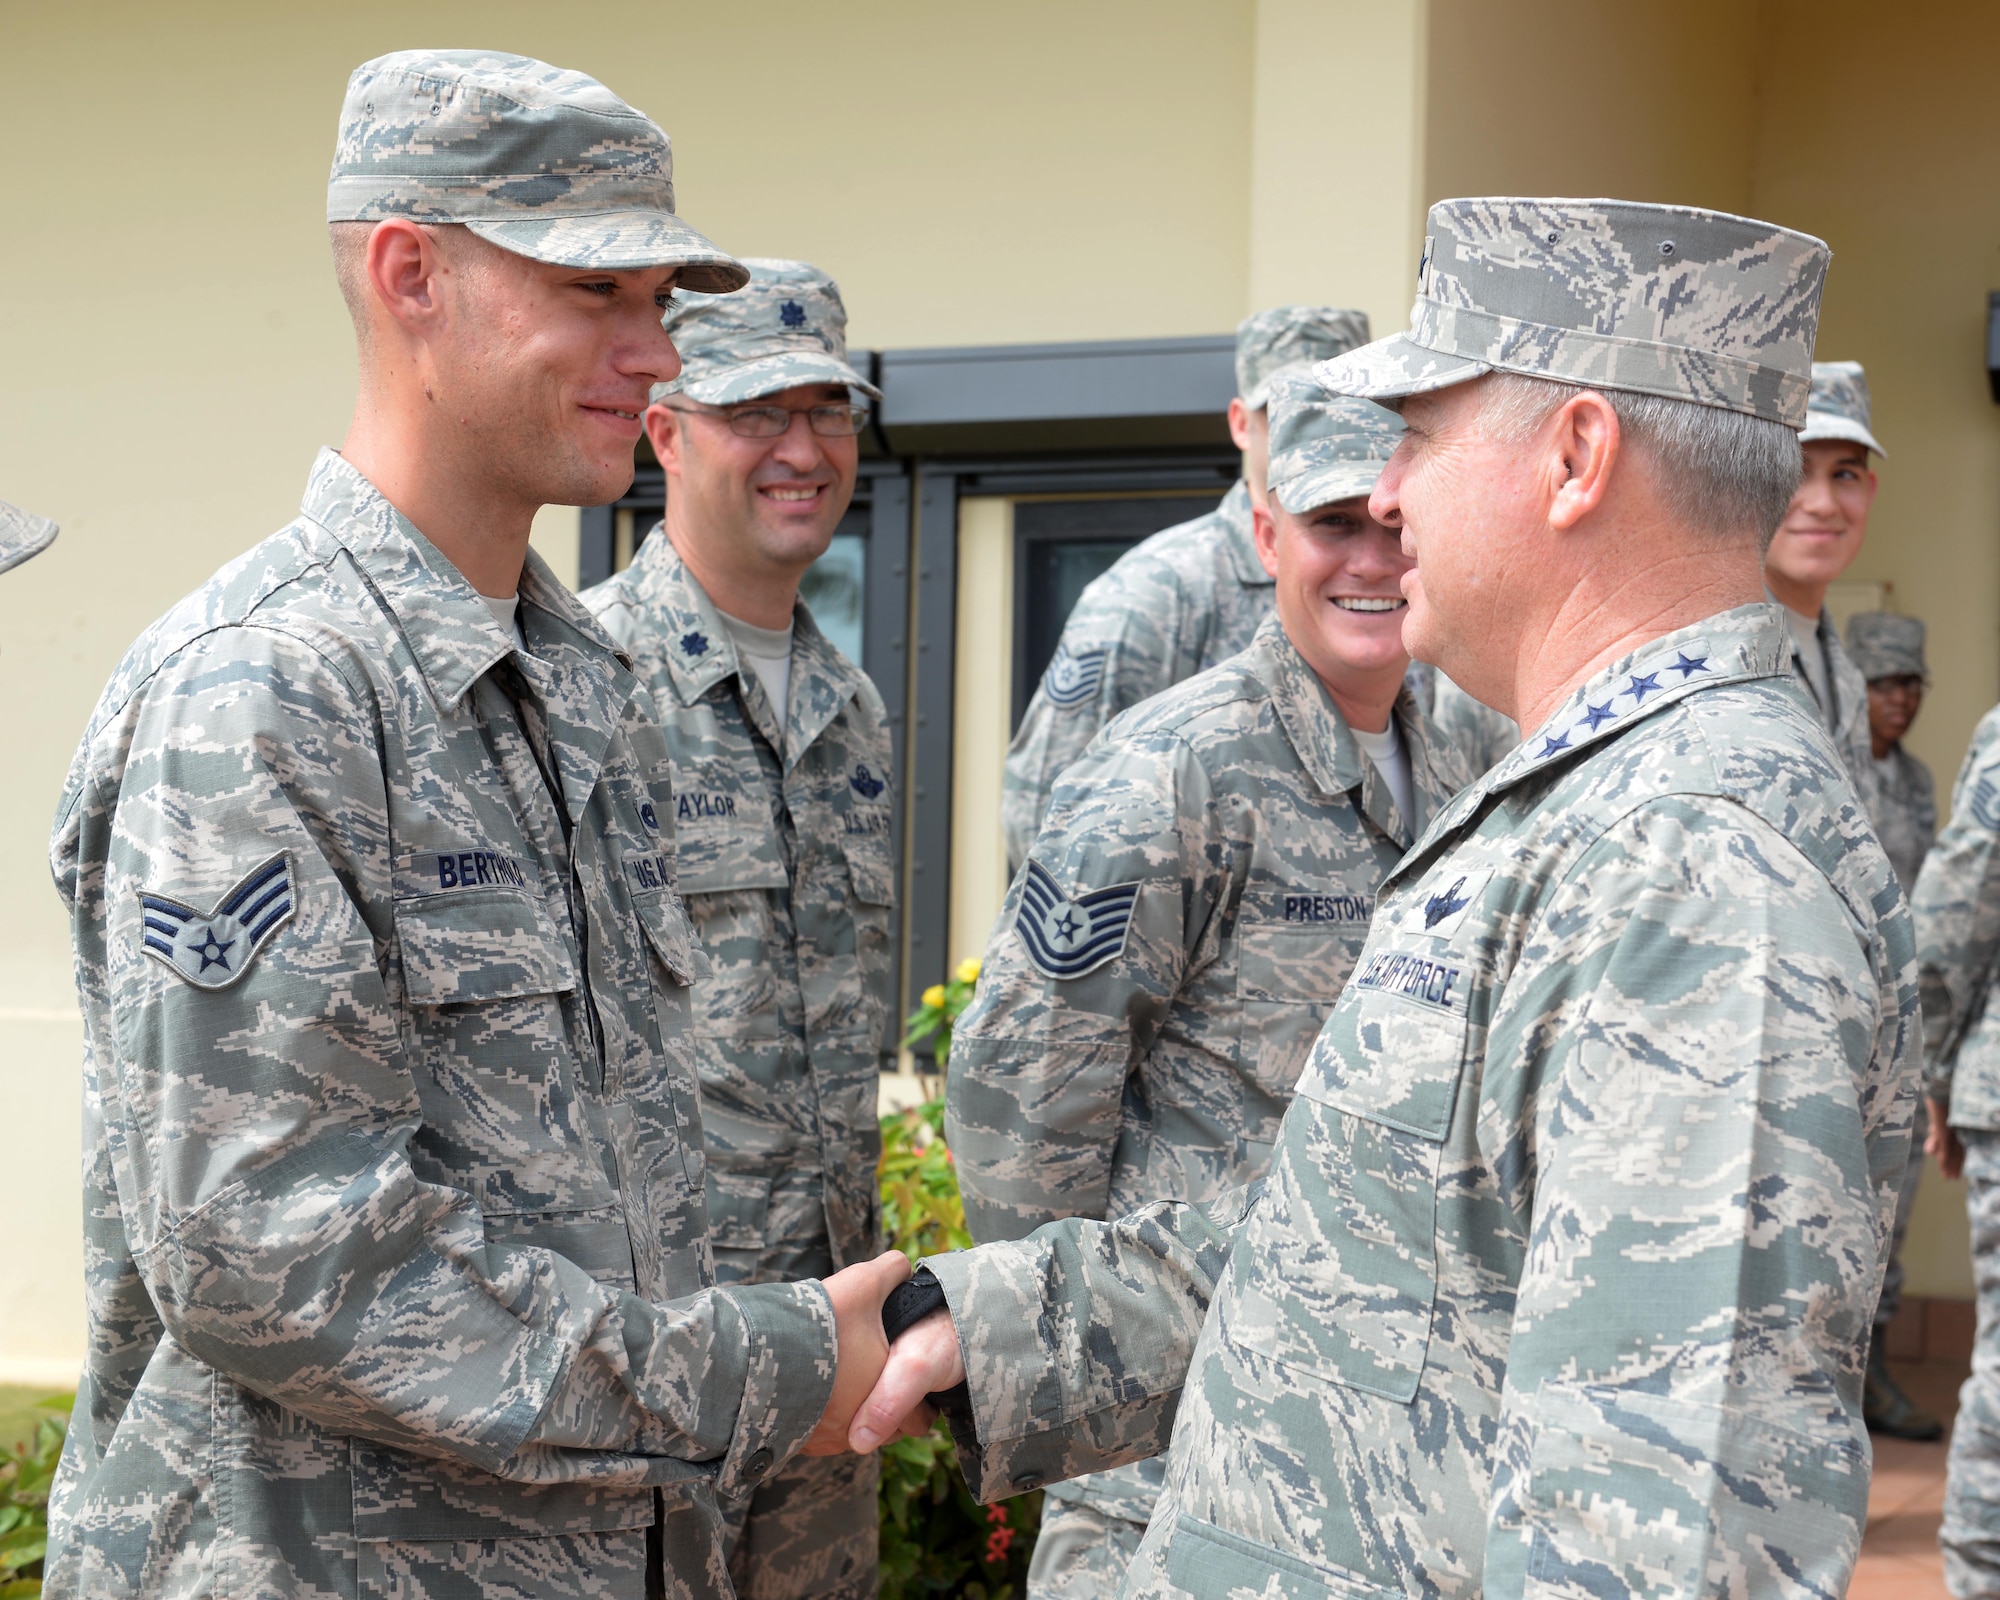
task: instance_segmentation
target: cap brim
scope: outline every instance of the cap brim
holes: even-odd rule
[[[848,365],[829,355],[800,352],[734,365],[714,375],[662,387],[669,393],[680,392],[705,405],[726,405],[764,398],[791,388],[813,385],[841,384],[879,402],[882,392]]]
[[[1273,481],[1270,488],[1281,506],[1287,513],[1297,516],[1341,501],[1366,497],[1371,495],[1385,464],[1377,462],[1336,462],[1306,471],[1281,483]]]
[[[1278,367],[1266,373],[1259,383],[1241,397],[1245,406],[1252,411],[1267,408],[1278,381],[1294,376],[1309,376],[1315,368],[1315,363],[1309,360],[1301,360]]]
[[[1866,426],[1849,418],[1809,410],[1805,424],[1799,434],[1801,444],[1818,441],[1846,441],[1858,443],[1875,454],[1886,458],[1886,453]]]
[[[731,293],[749,282],[749,269],[671,213],[657,210],[635,210],[518,219],[467,218],[463,224],[473,233],[506,250],[539,261],[572,268],[617,271],[679,266],[678,286],[704,293]]]
[[[0,502],[0,574],[13,569],[49,547],[59,533],[58,525],[50,519],[32,514],[5,502]]]
[[[1312,367],[1312,378],[1330,393],[1368,399],[1382,402],[1449,387],[1476,379],[1496,369],[1489,364],[1419,345],[1401,332],[1373,342]]]

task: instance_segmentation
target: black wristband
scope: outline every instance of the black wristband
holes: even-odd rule
[[[928,1267],[919,1267],[911,1278],[896,1287],[884,1301],[882,1319],[886,1338],[892,1344],[915,1324],[936,1311],[948,1307],[942,1286]],[[928,1395],[927,1399],[941,1411],[970,1411],[969,1384],[961,1383],[950,1390]]]
[[[890,1292],[882,1307],[882,1318],[885,1336],[891,1344],[917,1322],[947,1304],[940,1284],[928,1267],[919,1267],[912,1276]]]

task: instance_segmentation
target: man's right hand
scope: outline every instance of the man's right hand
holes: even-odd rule
[[[900,1251],[888,1250],[871,1261],[853,1264],[823,1281],[835,1313],[837,1336],[837,1369],[832,1393],[822,1417],[801,1450],[807,1456],[837,1455],[848,1448],[849,1426],[856,1409],[873,1390],[888,1351],[882,1325],[882,1305],[892,1290],[911,1275],[910,1263]]]
[[[936,1415],[926,1398],[929,1394],[949,1390],[967,1381],[957,1334],[948,1309],[939,1309],[910,1328],[890,1347],[888,1359],[873,1390],[854,1418],[848,1441],[854,1452],[869,1453],[894,1436],[918,1436],[930,1427]]]

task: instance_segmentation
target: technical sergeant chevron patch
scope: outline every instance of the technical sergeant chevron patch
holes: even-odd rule
[[[1122,953],[1129,929],[1139,886],[1136,882],[1089,891],[1073,897],[1065,895],[1047,869],[1030,857],[1014,924],[1032,963],[1046,975],[1061,980],[1083,976]]]

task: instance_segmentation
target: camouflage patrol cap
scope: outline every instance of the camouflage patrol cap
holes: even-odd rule
[[[1237,328],[1236,361],[1237,393],[1251,410],[1263,409],[1269,402],[1271,381],[1281,374],[1302,370],[1366,344],[1370,336],[1369,320],[1365,311],[1310,305],[1291,305],[1260,311],[1244,319]]]
[[[1879,611],[1864,611],[1850,617],[1847,628],[1848,652],[1866,681],[1899,676],[1929,677],[1924,659],[1925,625],[1920,619]]]
[[[1813,362],[1811,370],[1811,384],[1805,423],[1800,435],[1801,443],[1823,440],[1845,440],[1860,443],[1869,450],[1886,457],[1886,453],[1871,432],[1871,394],[1860,362]]]
[[[592,78],[529,58],[471,50],[412,50],[388,54],[360,65],[349,80],[328,188],[327,220],[372,222],[399,215],[422,223],[457,224],[512,253],[571,268],[623,270],[679,265],[681,283],[698,291],[727,292],[746,281],[743,266],[675,216],[670,139],[657,125]]]
[[[1268,488],[1285,511],[1296,516],[1336,502],[1369,495],[1404,431],[1404,423],[1396,413],[1367,400],[1331,395],[1301,374],[1277,377],[1271,384],[1268,399],[1270,444]]]
[[[653,387],[654,402],[680,392],[703,404],[726,405],[761,398],[801,385],[841,384],[879,400],[881,393],[846,361],[846,314],[837,283],[822,270],[801,261],[747,257],[750,280],[740,292],[724,296],[678,294],[664,321],[684,364],[677,379]]]
[[[0,572],[5,572],[25,562],[45,549],[54,541],[59,530],[56,523],[44,517],[35,515],[4,501],[0,501]]]
[[[1318,367],[1315,376],[1333,392],[1386,400],[1457,385],[1496,369],[1593,387],[1681,399],[1799,427],[1805,422],[1813,344],[1829,250],[1821,240],[1777,226],[1714,211],[1607,200],[1472,198],[1443,201],[1431,208],[1410,329]]]

